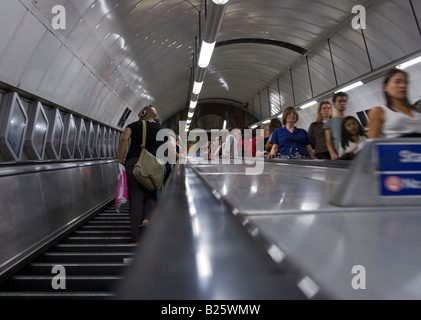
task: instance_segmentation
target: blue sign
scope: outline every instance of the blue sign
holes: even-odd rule
[[[409,196],[414,195],[418,196],[421,195],[421,173],[417,174],[380,174],[381,188],[381,195],[386,196]],[[421,205],[421,198],[420,203]]]
[[[421,173],[421,143],[419,144],[379,144],[377,145],[379,161],[379,168],[380,172],[409,172],[407,171],[417,172],[417,171]]]

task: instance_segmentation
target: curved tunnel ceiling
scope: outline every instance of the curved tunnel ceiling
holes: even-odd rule
[[[198,50],[200,35],[205,25],[205,5],[209,0],[2,0],[1,26],[9,31],[0,34],[2,42],[0,68],[1,81],[16,85],[47,100],[59,103],[65,108],[115,127],[126,107],[133,111],[127,122],[136,120],[136,114],[144,106],[150,104],[156,106],[162,121],[187,108],[193,70],[193,53]],[[298,0],[291,1],[269,0],[229,0],[217,40],[217,45],[206,73],[204,85],[199,99],[219,98],[227,101],[234,100],[245,106],[260,92],[307,55],[320,67],[330,68],[324,43],[328,37],[337,34],[353,17],[352,8],[357,4],[373,9],[376,25],[391,23],[399,30],[391,32],[391,37],[399,38],[407,32],[391,17],[394,13],[405,15],[410,3],[376,0]],[[53,17],[52,8],[61,4],[66,10],[66,28],[57,30],[50,27]],[[403,55],[398,44],[386,51],[376,44],[379,55],[372,59],[374,64]],[[24,48],[28,48],[22,67],[22,72],[15,71],[19,68],[9,63],[7,55],[13,56]],[[341,54],[333,57],[345,65],[353,60],[353,51],[340,43]],[[353,31],[351,27],[344,41],[360,42],[361,32]],[[339,76],[348,72],[346,68],[338,67]],[[333,81],[321,73],[319,81]],[[297,71],[299,77],[307,71],[303,69]],[[420,11],[420,5],[412,2],[416,10]],[[374,42],[367,41],[367,45],[374,47]],[[403,51],[414,52],[409,46]],[[312,49],[322,46],[315,54]],[[21,34],[25,35],[22,41],[18,39]],[[305,91],[303,100],[309,95]],[[412,41],[417,49],[419,44]]]

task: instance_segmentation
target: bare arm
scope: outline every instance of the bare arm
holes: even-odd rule
[[[119,152],[119,163],[122,164],[124,163],[125,156],[129,139],[130,139],[132,132],[133,131],[129,128],[126,128],[123,133],[120,143]]]
[[[369,111],[368,116],[368,121],[369,127],[368,138],[376,138],[381,137],[382,133],[382,127],[384,123],[385,119],[385,114],[384,110],[380,107],[374,107]]]
[[[309,152],[311,159],[314,159],[312,160],[316,159],[312,146],[310,144],[306,146],[308,152]]]
[[[326,145],[328,149],[331,159],[332,160],[336,160],[339,158],[335,151],[333,146],[333,142],[332,133],[330,129],[326,129],[324,130],[326,141]]]
[[[270,154],[267,155],[267,159],[276,158],[276,156],[278,152],[279,148],[278,144],[274,143],[272,146],[272,148]]]

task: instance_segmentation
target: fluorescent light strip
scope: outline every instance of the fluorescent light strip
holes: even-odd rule
[[[264,121],[263,120],[262,124],[266,124],[270,123],[271,120],[269,119]]]
[[[194,81],[196,82],[194,82],[193,91],[192,89],[193,94],[199,94],[201,90],[203,85],[203,81],[201,82]]]
[[[202,41],[201,49],[199,57],[198,66],[201,68],[207,68],[210,62],[210,61],[215,45],[216,42],[210,43],[208,43],[204,41]]]
[[[400,64],[395,67],[398,69],[404,69],[408,67],[418,63],[421,62],[421,56],[419,57],[418,57],[404,63]]]
[[[189,114],[188,112],[188,118],[192,118],[194,114],[194,112],[190,112]]]
[[[301,106],[300,109],[304,109],[314,105],[317,104],[317,101],[314,100],[310,102]]]
[[[190,107],[191,109],[195,109],[197,105],[198,101],[191,101],[190,103]]]
[[[342,89],[335,92],[335,93],[342,92],[346,92],[358,87],[364,84],[362,81],[357,81],[359,82],[356,82]]]

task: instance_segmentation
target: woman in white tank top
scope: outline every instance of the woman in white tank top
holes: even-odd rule
[[[421,137],[421,114],[409,101],[407,97],[408,75],[405,71],[394,68],[387,73],[383,82],[383,89],[386,99],[387,106],[378,106],[371,109],[369,113],[369,127],[368,138],[376,138],[380,137],[393,138],[407,136],[416,136]]]

